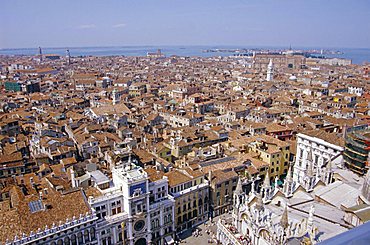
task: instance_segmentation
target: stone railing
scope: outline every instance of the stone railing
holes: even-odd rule
[[[92,198],[89,197],[89,204],[92,205],[92,204],[101,202],[109,200],[122,196],[122,192],[118,189],[115,190],[110,192],[106,192],[101,196],[96,197]]]
[[[175,193],[172,193],[172,194],[175,198],[186,194],[193,191],[202,189],[208,187],[208,182],[204,182],[206,183],[202,183],[197,185],[183,190]]]
[[[30,244],[38,241],[39,240],[46,238],[55,234],[61,232],[71,229],[76,226],[91,222],[97,220],[97,217],[95,213],[86,213],[86,215],[82,215],[81,213],[79,218],[76,218],[74,215],[72,219],[67,218],[65,222],[60,221],[58,225],[54,224],[49,228],[47,225],[43,230],[40,228],[36,231],[31,231],[30,235],[26,235],[24,232],[21,237],[15,236],[13,240],[7,240],[4,245],[11,245]]]

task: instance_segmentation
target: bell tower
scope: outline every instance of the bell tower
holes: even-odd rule
[[[267,75],[266,80],[269,81],[273,81],[274,71],[274,67],[272,61],[272,59],[270,59],[267,69]]]

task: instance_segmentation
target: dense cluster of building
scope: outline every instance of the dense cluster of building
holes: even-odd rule
[[[281,54],[255,54],[251,56],[227,57],[165,57],[160,50],[145,57],[80,57],[49,55],[27,56],[3,56],[0,60],[0,214],[0,244],[48,244],[52,245],[73,244],[174,244],[179,234],[216,217],[220,217],[217,222],[217,240],[223,244],[312,244],[328,239],[370,220],[370,176],[367,172],[369,164],[370,134],[368,127],[370,116],[369,65],[352,65],[349,60],[308,58],[288,52]]]

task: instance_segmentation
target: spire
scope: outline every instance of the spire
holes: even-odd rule
[[[292,180],[292,176],[291,165],[289,165],[288,172],[287,171],[286,181],[291,182]]]
[[[269,169],[268,169],[264,180],[263,187],[267,188],[270,187],[269,173]]]
[[[243,193],[242,184],[240,179],[239,177],[238,182],[236,188],[234,192],[236,195],[241,195]]]
[[[288,204],[286,204],[280,221],[281,226],[285,229],[289,226],[288,211]]]

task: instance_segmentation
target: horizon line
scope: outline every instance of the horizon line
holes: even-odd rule
[[[106,45],[98,46],[94,45],[80,46],[48,46],[22,47],[4,48],[0,48],[0,51],[9,50],[22,50],[22,49],[26,50],[37,49],[40,47],[43,49],[66,49],[89,48],[106,48],[135,47],[174,47],[207,47],[214,46],[219,47],[226,46],[230,48],[232,47],[237,48],[284,48],[289,49],[290,45],[285,46],[281,45],[252,45],[248,44],[244,45],[236,44],[237,45],[223,44],[162,44],[154,45],[147,44],[143,45]],[[370,47],[346,47],[324,46],[304,46],[306,45],[301,46],[297,45],[296,49],[370,49]],[[295,48],[292,46],[293,51]]]

